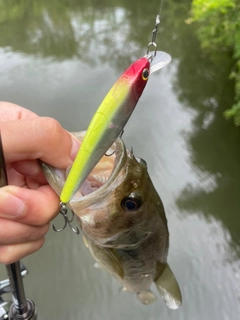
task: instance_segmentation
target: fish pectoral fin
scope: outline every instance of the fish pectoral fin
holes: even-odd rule
[[[160,294],[162,298],[166,304],[170,309],[176,309],[180,307],[182,303],[182,299],[180,289],[176,279],[168,264],[166,264],[160,276],[154,281]],[[162,265],[159,263],[157,267],[158,268],[162,269]]]
[[[119,277],[123,279],[124,277],[124,270],[122,265],[117,255],[113,250],[109,249],[105,249],[104,252],[105,257],[105,261],[108,263],[104,265],[105,269],[112,273],[113,275],[117,274]]]
[[[83,237],[85,245],[89,248],[93,257],[101,268],[105,269],[113,275],[118,278],[119,277],[122,279],[124,276],[124,269],[120,259],[119,258],[118,254],[116,253],[114,249],[107,248],[101,247],[97,245],[90,239],[85,236]]]
[[[152,303],[156,301],[156,297],[151,290],[146,290],[139,292],[137,295],[138,299],[142,302],[140,303],[147,305]]]

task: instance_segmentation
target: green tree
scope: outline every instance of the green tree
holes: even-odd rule
[[[231,54],[233,61],[232,71],[230,77],[235,80],[235,103],[231,109],[227,109],[224,113],[226,118],[234,117],[234,121],[237,126],[240,126],[240,18],[240,0],[193,0],[192,4],[191,17],[188,22],[197,22],[199,27],[197,33],[202,46],[204,48],[210,52],[213,57],[212,61],[217,61],[216,57],[220,51],[227,51]]]

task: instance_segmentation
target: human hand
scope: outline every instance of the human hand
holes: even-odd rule
[[[0,102],[0,127],[8,177],[8,186],[0,187],[0,263],[9,264],[14,262],[38,250],[44,244],[44,237],[48,230],[50,221],[56,216],[59,210],[59,198],[48,184],[43,174],[37,161],[39,159],[53,166],[60,168],[66,168],[71,165],[77,153],[79,146],[79,142],[75,139],[65,130],[60,125],[57,121],[51,118],[40,117],[34,113],[17,105],[5,102]]]

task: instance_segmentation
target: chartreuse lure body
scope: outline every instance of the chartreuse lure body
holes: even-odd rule
[[[148,57],[142,57],[129,66],[112,87],[102,102],[91,121],[78,153],[69,173],[60,196],[60,201],[67,204],[81,186],[91,171],[101,158],[115,141],[120,134],[133,111],[147,83],[150,72],[150,63]]]

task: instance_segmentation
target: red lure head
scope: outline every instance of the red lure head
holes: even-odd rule
[[[141,95],[143,91],[148,80],[148,78],[150,74],[150,64],[147,58],[143,57],[142,57],[130,65],[128,69],[126,69],[124,73],[123,72],[122,77],[128,78],[129,83],[131,87],[131,90],[137,102]]]

